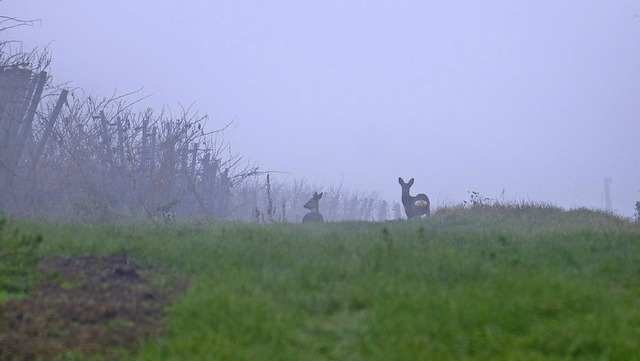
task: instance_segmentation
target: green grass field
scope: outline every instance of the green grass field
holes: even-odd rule
[[[170,308],[168,322],[163,338],[145,341],[132,360],[568,360],[638,360],[640,356],[640,225],[612,215],[586,210],[565,211],[551,206],[522,204],[440,209],[428,220],[375,223],[353,222],[317,224],[177,224],[170,227],[150,225],[117,225],[91,226],[36,224],[10,220],[4,226],[5,239],[18,230],[34,239],[43,236],[37,251],[39,255],[68,255],[107,254],[126,255],[141,263],[158,264],[190,279],[189,290]]]

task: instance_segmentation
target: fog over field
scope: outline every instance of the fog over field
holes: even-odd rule
[[[328,189],[331,184],[355,190],[379,192],[381,198],[400,201],[399,177],[416,179],[412,193],[427,193],[434,207],[469,200],[469,191],[504,201],[541,201],[565,207],[605,208],[604,179],[611,176],[612,209],[630,217],[640,196],[640,4],[636,1],[316,1],[161,1],[0,0],[0,15],[39,20],[33,27],[20,27],[2,32],[3,37],[23,41],[25,48],[48,46],[53,58],[51,72],[54,82],[104,97],[143,88],[141,95],[152,95],[138,106],[160,108],[165,104],[176,110],[195,102],[194,108],[211,116],[208,125],[211,129],[235,122],[224,134],[234,151],[254,161],[263,171],[281,171],[273,177],[281,181],[303,178]]]

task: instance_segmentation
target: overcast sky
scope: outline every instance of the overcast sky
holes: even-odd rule
[[[382,198],[399,201],[401,190],[396,178],[416,178],[413,193],[426,192],[435,206],[469,200],[469,190],[503,200],[547,202],[566,207],[604,208],[604,177],[610,177],[614,211],[631,217],[640,194],[640,16],[640,1],[561,1],[557,0],[505,1],[173,1],[1,0],[0,14],[27,19],[42,19],[36,26],[8,31],[1,35],[24,41],[27,48],[49,44],[53,57],[52,74],[56,83],[68,82],[100,97],[144,88],[143,94],[153,94],[146,104],[158,108],[195,102],[195,108],[209,115],[212,129],[235,119],[235,125],[224,134],[234,150],[254,161],[263,170],[290,172],[276,179],[302,178],[321,185],[340,184],[352,190],[379,191]]]

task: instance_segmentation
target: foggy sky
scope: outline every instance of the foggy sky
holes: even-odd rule
[[[178,101],[208,114],[212,130],[235,119],[235,126],[224,133],[233,150],[254,161],[262,170],[289,172],[274,176],[282,181],[300,178],[321,185],[340,184],[352,190],[378,191],[383,199],[400,201],[399,177],[416,179],[412,193],[426,192],[435,206],[469,200],[469,190],[499,200],[548,202],[565,207],[604,208],[604,177],[612,177],[613,210],[631,217],[640,194],[640,19],[639,1],[270,1],[160,1],[1,0],[0,14],[28,19],[43,19],[37,26],[6,31],[1,36],[25,41],[26,48],[48,44],[53,56],[52,73],[55,82],[83,88],[90,94],[105,96],[144,88],[143,94],[153,94],[142,106],[179,108]]]

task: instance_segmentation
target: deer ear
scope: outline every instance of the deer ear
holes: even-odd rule
[[[398,179],[399,184],[402,185],[404,184],[404,182],[402,178],[400,176]]]
[[[414,178],[411,178],[408,183],[410,185],[408,186],[412,186],[414,182]]]

